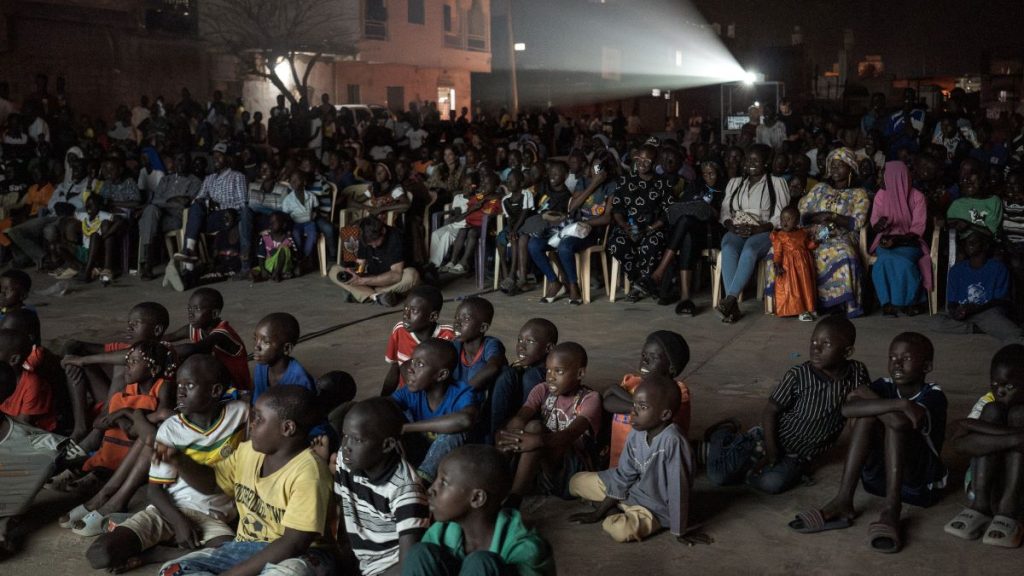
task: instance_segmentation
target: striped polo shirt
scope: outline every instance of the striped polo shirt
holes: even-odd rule
[[[795,366],[788,370],[778,387],[772,393],[771,398],[779,407],[777,430],[779,441],[786,454],[795,454],[804,460],[810,460],[831,448],[841,434],[845,421],[840,411],[847,395],[856,387],[869,385],[871,381],[866,366],[859,361],[851,360],[844,375],[834,380],[816,369],[808,362]]]

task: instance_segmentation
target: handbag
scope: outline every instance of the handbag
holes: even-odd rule
[[[585,222],[571,222],[559,231],[559,238],[573,237],[582,239],[587,237],[592,230],[592,226]]]
[[[666,209],[666,214],[670,225],[675,225],[678,220],[685,216],[693,217],[704,222],[711,220],[714,216],[711,206],[703,200],[696,199],[672,204]]]
[[[545,233],[551,226],[551,224],[545,220],[541,214],[535,214],[528,217],[521,225],[518,231],[519,234],[523,234],[534,237],[544,237]]]

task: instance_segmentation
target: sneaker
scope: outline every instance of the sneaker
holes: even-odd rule
[[[802,322],[815,322],[816,318],[813,312],[805,311],[799,315],[798,319]]]
[[[438,272],[441,273],[449,273],[451,272],[452,264],[450,263],[443,263],[442,265],[438,267]]]
[[[61,266],[49,272],[48,271],[48,275],[55,278],[59,277],[59,275],[64,273],[69,267],[65,266]]]
[[[398,297],[396,294],[388,292],[389,293],[381,293],[375,296],[375,302],[379,305],[388,308],[394,307],[398,302]]]
[[[73,278],[77,275],[77,271],[70,267],[65,267],[57,273],[52,274],[56,279],[61,280],[69,280]]]
[[[466,274],[466,269],[461,263],[457,263],[449,267],[448,272],[455,274]]]

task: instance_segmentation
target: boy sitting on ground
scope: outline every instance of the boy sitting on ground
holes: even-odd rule
[[[200,493],[212,495],[222,492],[234,499],[239,519],[235,541],[192,553],[165,564],[160,571],[160,576],[179,576],[187,574],[258,574],[270,567],[285,573],[311,576],[331,573],[334,562],[327,550],[317,545],[325,527],[330,488],[330,476],[324,464],[310,451],[307,433],[315,421],[310,417],[315,411],[312,393],[295,386],[278,386],[268,390],[253,406],[249,427],[250,441],[244,442],[227,458],[211,467],[196,462],[172,446],[156,442],[154,453],[155,463],[166,462],[176,467],[179,477]]]
[[[342,424],[348,411],[351,407],[358,390],[357,386],[352,376],[348,372],[334,370],[326,373],[316,380],[315,385],[318,404],[326,414],[326,419],[340,439],[342,432]]]
[[[689,389],[680,377],[690,358],[690,352],[688,344],[681,334],[663,330],[653,332],[648,336],[641,353],[638,374],[626,374],[619,386],[609,386],[603,393],[603,408],[613,414],[611,424],[610,459],[609,465],[613,468],[617,466],[628,436],[632,429],[630,419],[634,404],[633,393],[643,380],[657,377],[661,380],[668,379],[675,379],[675,384],[679,390],[680,402],[678,409],[674,411],[674,421],[684,436],[689,433],[690,415],[691,410]]]
[[[26,272],[16,269],[9,269],[0,274],[0,322],[9,313],[16,310],[25,309],[32,311],[33,313],[37,312],[35,307],[24,303],[31,290],[31,278]]]
[[[449,342],[432,337],[418,345],[414,351],[412,358],[404,365],[406,386],[394,392],[392,398],[404,412],[409,422],[402,427],[403,438],[410,462],[417,465],[419,474],[428,481],[433,481],[441,459],[455,448],[465,443],[478,414],[481,395],[465,383],[454,379],[452,375],[458,361],[454,346]]]
[[[534,387],[545,380],[547,356],[558,341],[558,331],[556,326],[545,318],[534,318],[527,321],[520,330],[517,340],[515,360],[502,368],[491,395],[490,424],[489,434],[493,438],[509,419],[516,414],[525,402]]]
[[[215,547],[234,539],[234,531],[225,521],[234,514],[232,499],[223,493],[209,495],[199,492],[179,477],[175,466],[163,462],[150,465],[148,495],[150,504],[111,531],[100,535],[87,550],[86,555],[93,569],[130,570],[149,563],[165,562],[181,555],[179,548]],[[227,458],[245,438],[249,410],[246,402],[234,401],[221,405],[220,398],[229,383],[227,371],[214,356],[199,354],[188,358],[177,371],[177,404],[179,413],[163,422],[156,433],[156,441],[174,448],[196,463],[211,466]]]
[[[455,450],[441,463],[437,479],[428,491],[435,522],[404,561],[402,571],[403,576],[430,576],[446,574],[482,575],[487,574],[553,575],[557,572],[549,544],[533,531],[525,527],[518,510],[501,507],[509,491],[511,479],[506,462],[497,449],[482,445],[468,445]]]
[[[290,356],[300,337],[300,328],[297,319],[289,313],[278,312],[269,314],[262,318],[255,330],[253,356],[256,363],[253,380],[254,384],[252,398],[254,402],[271,388],[279,385],[298,386],[310,391],[315,391],[315,383],[312,377],[298,361]]]
[[[222,294],[213,288],[203,287],[193,291],[187,306],[188,325],[167,334],[167,340],[171,342],[188,339],[191,345],[176,346],[179,356],[183,358],[195,353],[211,353],[226,367],[231,378],[230,384],[237,390],[248,391],[252,389],[252,379],[248,368],[247,351],[243,340],[229,323],[221,318],[224,302]]]
[[[1024,537],[1024,530],[1017,518],[1024,493],[1024,475],[1021,471],[1024,466],[1024,345],[1014,344],[1003,347],[992,357],[990,373],[991,390],[977,401],[967,418],[957,422],[952,441],[956,451],[973,457],[965,479],[966,507],[946,525],[945,531],[960,538],[972,540],[983,536],[983,544],[1009,548],[1019,547]]]
[[[690,494],[693,466],[691,450],[685,437],[673,422],[674,416],[680,405],[680,390],[671,379],[662,375],[655,375],[636,386],[632,395],[631,427],[619,465],[603,472],[580,472],[570,479],[570,494],[599,504],[594,512],[573,514],[570,521],[585,523],[603,522],[602,527],[617,542],[639,541],[665,527],[681,542],[707,541],[706,537],[687,538]]]
[[[1024,331],[1008,316],[1011,309],[1009,271],[1002,262],[991,257],[989,253],[990,240],[986,233],[974,230],[963,241],[966,258],[949,269],[947,291],[947,314],[936,316],[933,322],[933,329],[940,332],[970,334],[981,331],[1004,343],[1024,343]]]
[[[857,334],[854,325],[843,316],[831,315],[819,321],[811,337],[809,361],[790,369],[770,396],[762,415],[762,427],[756,427],[745,433],[738,431],[739,426],[734,422],[712,428],[706,434],[708,439],[697,453],[700,460],[703,451],[709,481],[720,486],[744,481],[758,490],[770,494],[778,494],[795,486],[805,474],[812,462],[833,447],[841,433],[845,422],[841,409],[848,395],[855,389],[871,382],[864,363],[851,359]]]
[[[33,346],[27,362],[34,365],[34,370],[44,381],[48,383],[53,394],[53,411],[57,416],[57,424],[56,433],[62,435],[70,435],[74,425],[70,395],[64,370],[61,366],[61,358],[42,345],[40,321],[38,315],[25,307],[8,312],[0,322],[0,330],[13,330],[27,334]]]
[[[390,366],[383,385],[381,396],[389,396],[399,387],[404,386],[400,366],[410,359],[416,346],[427,338],[438,338],[450,341],[455,339],[455,333],[451,325],[437,323],[443,304],[443,296],[440,290],[433,286],[421,285],[412,289],[407,297],[401,321],[395,325],[389,338],[385,355],[385,360]]]
[[[144,302],[134,306],[129,313],[126,332],[123,341],[116,341],[103,344],[69,340],[65,346],[63,363],[70,391],[74,420],[74,429],[72,438],[78,441],[88,435],[92,428],[91,406],[106,403],[111,393],[118,391],[124,384],[124,352],[137,343],[146,340],[161,340],[169,325],[169,313],[163,305],[155,302]],[[110,375],[105,372],[104,367],[110,367]]]
[[[0,460],[3,464],[3,473],[0,477],[0,562],[17,552],[20,535],[14,530],[17,519],[27,511],[35,496],[41,489],[46,479],[50,477],[56,467],[64,460],[84,457],[85,453],[78,446],[68,439],[25,424],[9,417],[0,410]],[[8,364],[0,363],[0,403],[4,402],[15,393],[18,377]]]
[[[868,387],[860,387],[851,392],[842,410],[842,415],[851,420],[852,434],[838,494],[821,509],[799,514],[789,525],[798,532],[809,533],[849,527],[855,515],[853,500],[859,478],[867,492],[886,498],[886,505],[877,522],[870,524],[868,530],[871,548],[880,552],[892,553],[900,551],[902,542],[899,531],[902,503],[928,507],[938,502],[946,484],[947,470],[940,457],[945,435],[947,400],[940,387],[925,380],[933,365],[934,349],[930,340],[921,333],[907,332],[896,336],[890,345],[888,365],[890,377],[877,380]]]
[[[591,454],[594,441],[601,427],[601,411],[600,396],[594,391],[582,385],[587,365],[587,354],[582,346],[574,342],[564,342],[554,347],[547,357],[547,379],[532,390],[525,404],[498,434],[496,447],[519,458],[508,504],[517,508],[523,497],[536,485],[542,493],[568,497],[568,481],[575,473],[593,469]]]
[[[56,431],[59,415],[56,410],[55,394],[51,383],[43,379],[38,371],[43,356],[42,349],[33,345],[27,332],[4,329],[0,331],[0,362],[11,366],[15,374],[17,385],[13,394],[0,404],[0,412],[23,424],[52,432]]]
[[[426,493],[413,466],[403,457],[400,444],[404,417],[393,402],[386,398],[372,398],[353,405],[343,423],[343,440],[334,471],[334,491],[339,497],[344,527],[338,531],[347,533],[348,544],[358,563],[358,570],[352,571],[367,576],[398,572],[400,564],[430,525]]]
[[[490,391],[503,366],[507,363],[504,346],[498,338],[486,335],[494,316],[494,306],[486,299],[476,296],[472,296],[465,299],[457,308],[453,328],[456,336],[455,345],[458,361],[453,373],[454,380],[467,384],[475,390],[482,391]]]

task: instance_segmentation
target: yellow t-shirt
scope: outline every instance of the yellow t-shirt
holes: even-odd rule
[[[252,448],[250,441],[241,444],[233,454],[214,466],[218,485],[225,493],[234,498],[239,516],[236,542],[271,542],[281,537],[286,528],[304,532],[323,533],[326,520],[331,480],[325,465],[307,448],[274,473],[261,479],[260,472],[265,456]]]

